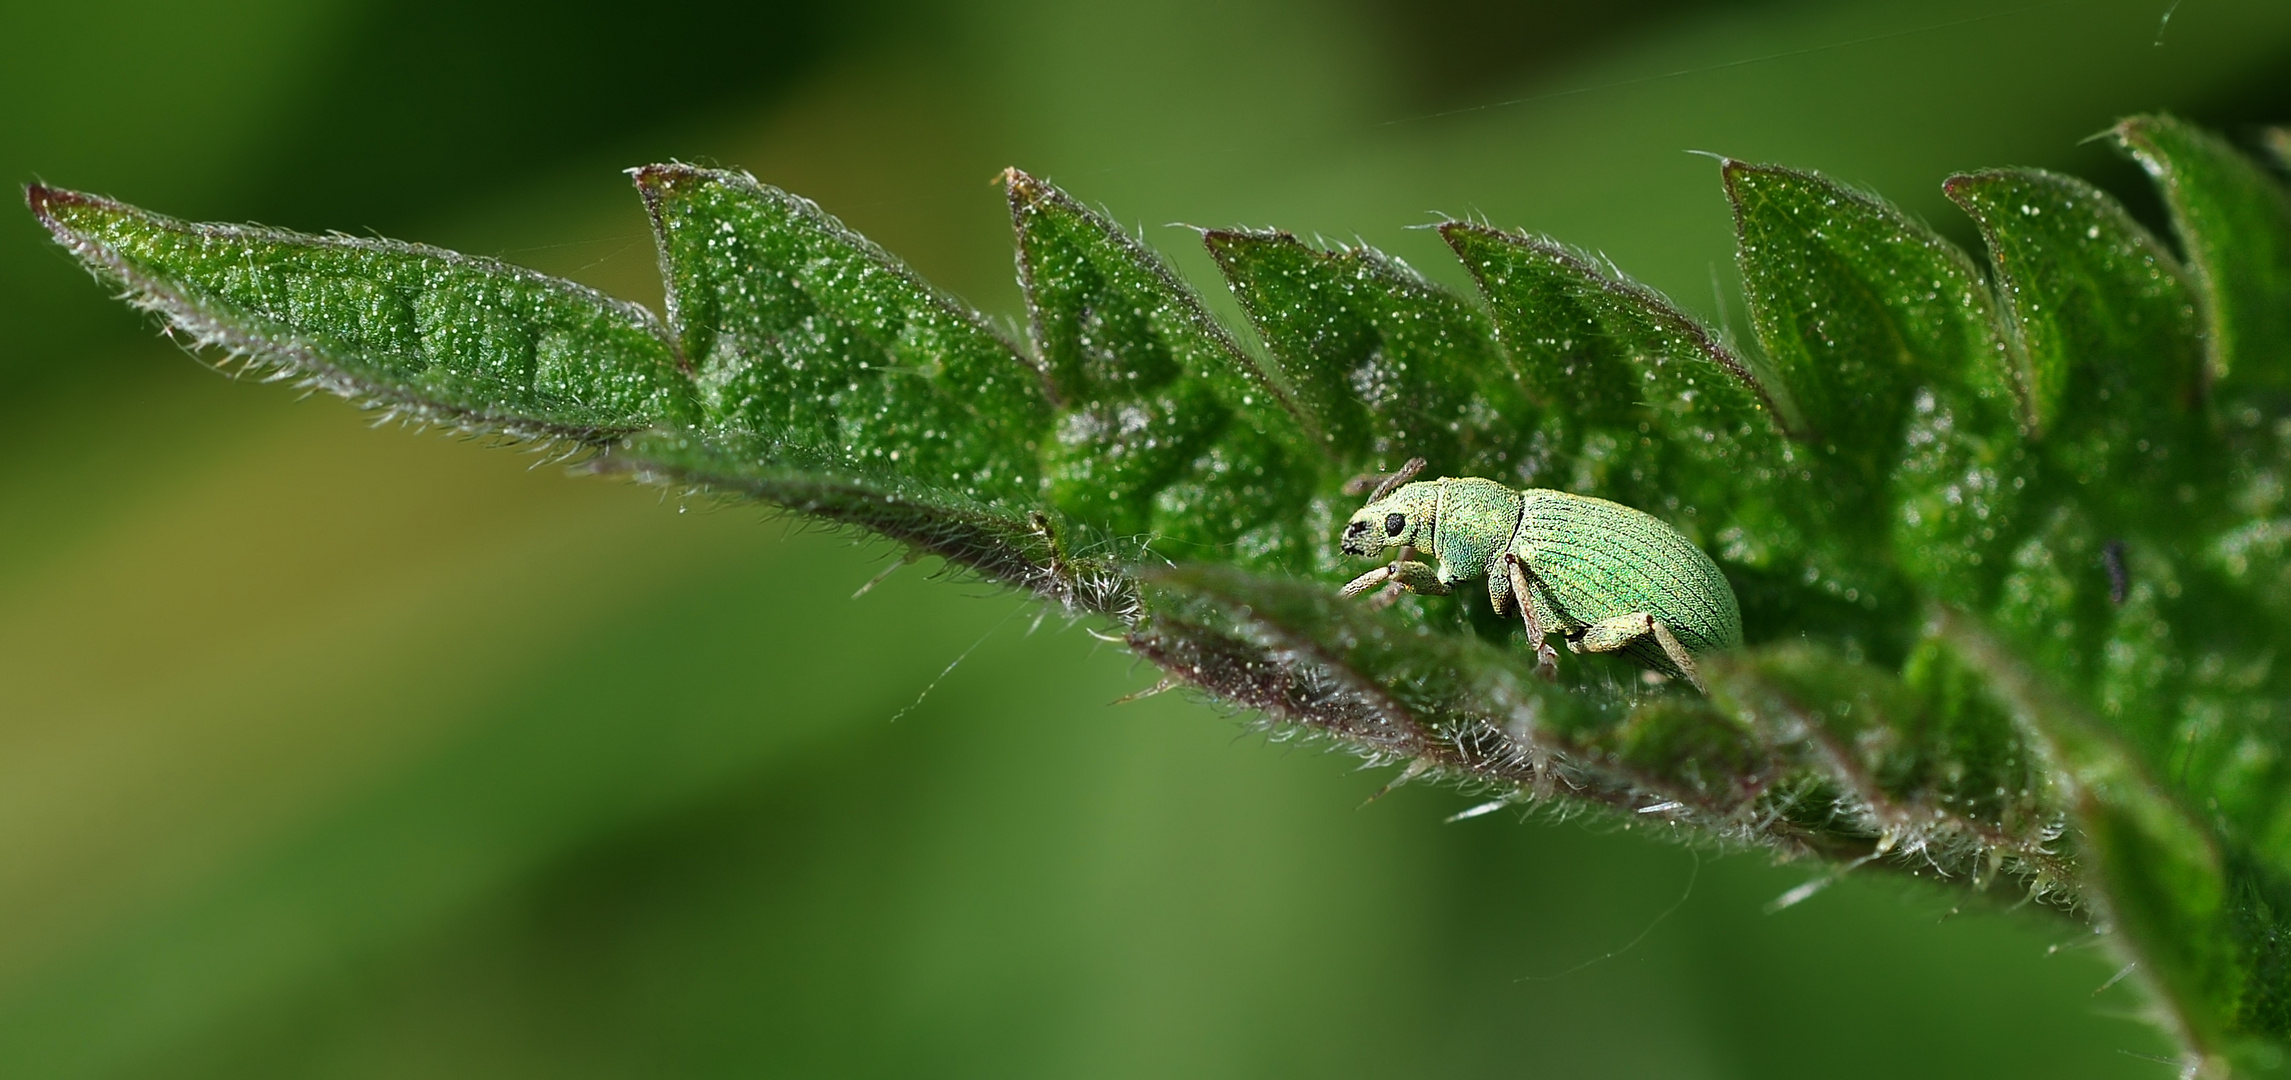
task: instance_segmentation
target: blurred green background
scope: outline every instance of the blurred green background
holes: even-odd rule
[[[1947,893],[1864,874],[1774,916],[1761,907],[1815,870],[1688,849],[1609,824],[1493,816],[1447,825],[1466,797],[1415,787],[1361,808],[1383,779],[1319,749],[1268,743],[1216,709],[1170,695],[1109,709],[1153,673],[1012,596],[907,570],[854,601],[887,553],[764,515],[557,473],[530,456],[369,426],[353,408],[204,371],[95,286],[20,213],[0,219],[0,610],[0,1073],[10,1077],[903,1076],[2169,1076],[2158,1039],[2087,934],[2000,903],[1952,915]],[[990,314],[1019,315],[996,170],[1016,163],[1137,224],[1197,282],[1215,284],[1184,223],[1268,225],[1381,245],[1447,282],[1462,278],[1422,223],[1466,213],[1587,244],[1741,334],[1726,213],[1706,150],[1815,167],[1878,190],[1970,243],[1937,186],[1951,169],[2020,163],[2078,170],[2156,215],[2137,174],[2085,139],[2125,112],[2165,107],[2236,133],[2291,116],[2291,6],[2277,0],[1492,3],[1488,0],[1150,0],[1138,3],[667,0],[475,6],[438,0],[9,3],[0,49],[0,158],[11,177],[95,190],[180,216],[384,234],[499,256],[655,303],[660,289],[640,209],[617,168],[669,158],[737,166],[815,199]]]

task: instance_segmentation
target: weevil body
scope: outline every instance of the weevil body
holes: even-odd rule
[[[1610,501],[1543,489],[1516,491],[1489,480],[1463,477],[1408,483],[1422,462],[1416,461],[1383,482],[1347,524],[1340,545],[1347,554],[1374,557],[1397,549],[1399,558],[1352,581],[1343,595],[1355,595],[1380,584],[1430,594],[1448,594],[1456,582],[1485,576],[1492,605],[1499,614],[1518,608],[1546,676],[1556,675],[1556,654],[1546,637],[1558,632],[1573,652],[1619,652],[1658,672],[1678,677],[1707,692],[1693,657],[1741,643],[1739,605],[1723,574],[1709,557],[1671,526],[1643,512]],[[1410,557],[1421,550],[1435,559],[1430,565]]]

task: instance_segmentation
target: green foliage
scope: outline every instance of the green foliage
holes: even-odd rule
[[[2261,168],[2209,134],[2154,116],[2125,122],[2116,138],[2162,185],[2186,263],[2095,187],[2041,171],[1980,171],[1945,185],[1984,236],[1989,269],[1883,201],[1808,172],[1724,161],[1756,351],[1729,340],[1601,260],[1548,239],[1452,221],[1440,230],[1480,288],[1476,304],[1368,247],[1320,250],[1284,233],[1209,231],[1203,239],[1263,345],[1263,366],[1156,255],[1118,226],[1036,178],[1006,173],[1032,341],[1026,351],[808,202],[735,173],[669,165],[632,172],[653,216],[669,288],[666,328],[639,308],[502,264],[409,245],[177,222],[91,197],[33,187],[31,208],[84,262],[177,328],[265,370],[428,421],[587,448],[587,466],[742,497],[874,532],[1085,615],[1106,616],[1172,680],[1263,713],[1276,732],[1310,735],[1513,802],[1593,809],[1791,855],[1933,873],[1982,894],[2009,879],[2050,908],[2106,928],[2200,1072],[2271,1069],[2291,1035],[2291,715],[2291,675],[2275,654],[2291,623],[2291,375],[2291,199]],[[1708,699],[1613,660],[1578,658],[1553,685],[1474,589],[1382,609],[1338,599],[1334,530],[1356,504],[1347,482],[1420,454],[1434,472],[1607,497],[1658,516],[1712,553],[1740,593],[1749,648],[1711,657]]]
[[[1531,427],[1533,414],[1516,389],[1518,378],[1503,365],[1486,319],[1460,299],[1426,281],[1405,265],[1368,247],[1318,252],[1288,234],[1211,231],[1203,238],[1284,377],[1326,441],[1332,459],[1347,466],[1381,461],[1395,466],[1412,455],[1451,463],[1457,475],[1502,475],[1512,466],[1513,448],[1496,433],[1516,432]]]
[[[1909,592],[1891,578],[1897,572],[1910,575],[1929,597],[1977,604],[1985,569],[1995,566],[1994,543],[2018,491],[2002,474],[2016,433],[2002,337],[1973,262],[1935,234],[1875,199],[1797,171],[1727,162],[1723,172],[1735,209],[1740,267],[1760,343],[1792,400],[1799,401],[1824,520],[1823,587],[1878,608],[1900,610]],[[1897,638],[1882,642],[1887,653],[1903,647]]]
[[[1857,835],[1876,837],[1871,854],[1887,855],[1909,844],[1916,857],[1980,889],[2003,869],[2029,879],[2034,896],[2056,899],[2071,886],[2072,867],[2056,848],[2058,792],[2051,777],[2027,749],[2004,714],[1953,654],[1929,642],[1920,648],[1901,676],[1842,661],[1829,651],[1803,644],[1783,645],[1731,657],[1714,672],[1715,691],[1725,709],[1827,780]]]
[[[2130,119],[2117,130],[2122,145],[2156,180],[2170,208],[2188,259],[2188,272],[2200,281],[2213,377],[2277,389],[2291,381],[2291,235],[2291,205],[2282,188],[2255,163],[2215,136],[2167,116]]]
[[[1137,545],[1144,537],[1175,557],[1273,567],[1299,564],[1319,548],[1318,539],[1297,527],[1313,493],[1319,447],[1275,386],[1152,251],[1048,185],[1012,169],[1006,175],[1035,352],[1059,415],[1043,460],[1049,500],[1065,516]]]
[[[763,187],[744,175],[679,166],[653,166],[631,173],[652,215],[668,284],[667,315],[698,409],[684,429],[698,434],[682,445],[708,449],[710,466],[737,476],[755,465],[787,462],[910,481],[920,489],[979,503],[1019,506],[1034,493],[1048,408],[1034,371],[981,318],[936,291],[890,256],[800,198]]]
[[[488,260],[402,243],[340,236],[314,237],[255,227],[187,224],[95,197],[35,187],[27,193],[33,209],[73,251],[197,344],[215,346],[255,368],[425,420],[518,436],[602,441],[686,418],[689,389],[651,312],[574,284]]]
[[[1940,638],[1989,684],[2069,793],[2089,902],[2110,924],[2132,968],[2142,969],[2169,1026],[2190,1052],[2191,1072],[2269,1072],[2282,1064],[2281,1041],[2286,1018],[2285,939],[2291,928],[2281,917],[2285,895],[2278,870],[2253,861],[2162,786],[2138,753],[2100,722],[2042,682],[2001,643],[1965,617],[1951,613],[1940,618]]]

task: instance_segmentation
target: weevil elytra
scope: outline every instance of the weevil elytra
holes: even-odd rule
[[[1516,599],[1542,675],[1556,678],[1557,654],[1546,638],[1559,632],[1572,652],[1619,652],[1657,672],[1682,678],[1707,694],[1693,656],[1738,645],[1742,638],[1739,608],[1733,591],[1716,564],[1687,538],[1658,518],[1614,502],[1546,489],[1517,491],[1483,478],[1452,478],[1410,483],[1425,462],[1414,458],[1399,472],[1383,478],[1345,528],[1339,546],[1349,555],[1375,557],[1396,550],[1395,561],[1359,576],[1341,591],[1351,597],[1379,585],[1443,596],[1459,581],[1485,576],[1494,611],[1506,614]],[[1431,553],[1437,565],[1415,560],[1419,550]]]

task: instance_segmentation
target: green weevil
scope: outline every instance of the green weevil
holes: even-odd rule
[[[1572,652],[1619,652],[1655,671],[1684,679],[1707,694],[1693,657],[1734,646],[1743,640],[1739,608],[1731,587],[1713,560],[1675,529],[1649,514],[1609,501],[1545,489],[1517,491],[1483,478],[1451,478],[1409,483],[1425,463],[1415,458],[1376,485],[1365,506],[1348,520],[1339,544],[1345,554],[1372,557],[1397,549],[1395,561],[1359,576],[1341,591],[1349,598],[1383,583],[1394,597],[1399,589],[1444,596],[1457,581],[1486,576],[1493,610],[1502,615],[1522,596],[1519,610],[1543,677],[1556,678],[1557,654],[1546,638],[1560,632]],[[1413,559],[1419,549],[1431,552],[1437,567]]]

